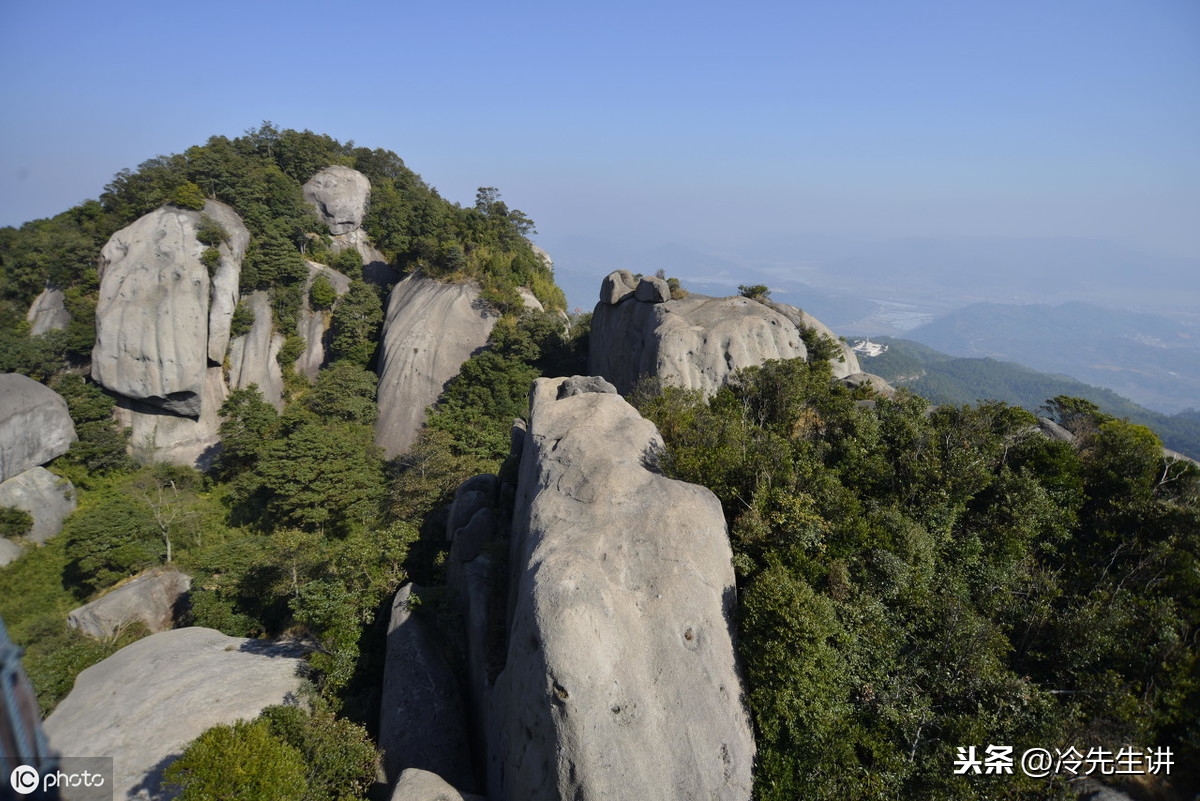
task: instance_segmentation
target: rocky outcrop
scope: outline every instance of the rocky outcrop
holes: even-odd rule
[[[648,303],[629,296],[629,284],[619,270],[604,280],[608,297],[619,297],[616,305],[602,300],[593,311],[588,370],[609,380],[623,393],[629,392],[642,377],[654,377],[665,383],[714,394],[732,372],[773,359],[805,358],[808,353],[796,325],[778,312],[758,302],[743,297],[715,298],[693,295],[684,299]]]
[[[671,293],[669,285],[664,279],[653,276],[641,278],[635,291],[635,296],[637,300],[648,303],[661,303],[671,299]]]
[[[863,386],[868,386],[874,394],[884,398],[892,397],[896,391],[885,379],[877,375],[863,372],[856,372],[837,380],[843,385],[851,389],[856,389]]]
[[[360,228],[365,215],[370,192],[370,181],[365,175],[349,167],[337,165],[323,168],[302,186],[303,196],[316,210],[320,218],[328,227],[331,234],[336,235],[345,234]]]
[[[390,796],[390,801],[486,801],[484,797],[468,793],[461,793],[436,774],[416,768],[411,768],[403,771]]]
[[[27,376],[14,374],[0,374],[0,483],[5,481],[29,469],[44,464],[66,452],[77,438],[65,399],[52,390]]]
[[[629,272],[625,270],[618,270],[611,273],[603,279],[600,294],[600,302],[609,305],[615,305],[635,293],[637,286],[637,279]]]
[[[249,233],[238,214],[230,207],[215,201],[209,201],[202,213],[222,227],[228,236],[227,240],[217,248],[221,258],[217,266],[213,271],[210,297],[207,357],[210,365],[218,365],[222,363],[229,342],[233,314],[239,298],[240,275],[242,262],[249,243]]]
[[[206,371],[210,361],[219,364],[224,355],[248,233],[233,209],[210,200],[202,213],[165,205],[114,234],[102,250],[100,290],[96,314],[97,334],[92,356],[92,376],[96,381],[120,396],[195,419],[201,415]],[[229,236],[217,249],[221,258],[211,277],[200,256],[205,247],[195,238],[203,213],[220,224]]]
[[[411,446],[424,422],[426,408],[436,400],[449,380],[457,374],[463,362],[485,345],[497,317],[480,302],[480,289],[474,282],[456,284],[440,282],[412,273],[394,288],[389,297],[380,350],[378,395],[379,415],[376,425],[376,442],[389,458],[405,451]]]
[[[417,768],[437,774],[463,789],[473,786],[472,770],[466,730],[466,718],[457,683],[434,639],[415,607],[419,589],[409,584],[401,588],[394,598],[387,638],[386,663],[381,701],[379,745],[383,752],[383,765],[389,783],[395,782],[410,769]]]
[[[34,467],[0,483],[0,506],[16,508],[28,512],[33,520],[33,525],[26,537],[30,541],[41,544],[61,532],[65,518],[76,509],[75,488],[69,480],[59,477],[40,467]]]
[[[663,444],[657,431],[617,394],[589,392],[558,398],[564,379],[538,379],[531,395],[531,418],[522,453],[511,543],[507,661],[494,687],[492,748],[499,756],[489,771],[489,797],[516,799],[749,799],[755,751],[730,634],[735,590],[730,548],[719,502],[707,489],[666,478],[645,467],[647,458]]]
[[[294,368],[297,373],[306,377],[311,381],[315,381],[320,369],[325,365],[329,343],[331,315],[327,310],[312,310],[309,301],[309,295],[313,282],[318,275],[323,275],[330,283],[339,297],[349,291],[350,279],[341,273],[328,267],[307,261],[309,272],[304,291],[304,301],[298,325],[301,337],[305,340],[305,348],[294,364]]]
[[[147,570],[113,589],[99,598],[71,611],[66,618],[68,626],[97,639],[109,639],[134,622],[142,622],[151,633],[171,629],[191,587],[191,577],[179,571],[159,567]]]
[[[120,426],[132,429],[128,447],[134,457],[143,462],[164,462],[207,469],[215,455],[218,444],[221,419],[218,412],[228,394],[221,367],[210,367],[206,369],[200,404],[200,416],[195,419],[178,416],[128,398],[118,397],[114,415]]]
[[[786,304],[765,300],[765,305],[783,315],[793,322],[798,328],[811,328],[818,334],[834,341],[839,347],[841,359],[831,359],[830,364],[834,379],[840,379],[862,371],[857,355],[849,344],[843,341],[827,326],[811,315],[796,307]]]
[[[249,332],[233,339],[229,348],[229,386],[234,389],[244,389],[256,383],[265,400],[281,411],[283,407],[283,375],[277,357],[285,341],[284,335],[274,331],[273,318],[269,297],[265,291],[258,290],[243,299],[254,314],[254,321]]]
[[[65,296],[63,290],[47,287],[35,299],[27,313],[26,319],[30,327],[29,332],[31,336],[38,336],[53,330],[60,330],[65,329],[72,319],[65,307]]]
[[[302,650],[293,645],[229,637],[209,628],[192,627],[156,633],[128,646],[79,674],[70,693],[44,722],[52,748],[67,755],[112,754],[114,761],[114,784],[94,797],[106,799],[135,797],[140,791],[157,798],[163,771],[191,741],[210,727],[255,717],[264,707],[293,700],[301,685]]]

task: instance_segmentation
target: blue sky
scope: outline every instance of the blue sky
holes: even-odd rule
[[[469,204],[478,185],[498,185],[507,201],[535,218],[542,236],[596,236],[648,243],[673,240],[729,252],[758,239],[815,233],[867,237],[958,235],[1111,237],[1173,256],[1200,257],[1200,4],[1192,0],[1064,0],[733,3],[680,2],[536,3],[287,2],[205,3],[53,2],[0,5],[0,226],[52,214],[99,193],[115,171],[221,134],[234,136],[264,120],[393,150],[446,197]]]

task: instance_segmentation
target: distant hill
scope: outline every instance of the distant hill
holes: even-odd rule
[[[1191,410],[1170,416],[1147,409],[1108,389],[1087,384],[1067,376],[1040,372],[1019,364],[988,358],[963,358],[950,355],[913,341],[879,336],[871,341],[887,345],[887,350],[877,357],[859,356],[864,370],[880,375],[895,385],[904,386],[936,403],[947,404],[965,404],[987,399],[998,400],[1035,411],[1048,399],[1061,395],[1080,397],[1096,403],[1106,413],[1148,426],[1157,433],[1167,447],[1200,459],[1200,411]]]
[[[977,303],[939,317],[907,333],[907,338],[957,357],[985,357],[1021,363],[1038,370],[1067,375],[1083,382],[1107,387],[1145,407],[1171,414],[1196,406],[1200,398],[1200,319],[1195,315],[1163,315],[1124,311],[1075,302],[1056,306]]]

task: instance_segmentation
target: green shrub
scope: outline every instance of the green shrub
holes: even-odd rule
[[[305,340],[297,334],[291,333],[287,336],[276,358],[278,364],[286,370],[290,370],[295,361],[302,355],[306,347]]]
[[[770,291],[769,287],[762,284],[756,285],[739,285],[738,290],[741,296],[752,299],[759,298],[765,298],[769,297]]]
[[[216,268],[220,265],[221,257],[220,251],[213,247],[209,247],[201,252],[200,260],[208,270],[210,276],[215,272]]]
[[[363,264],[361,256],[355,248],[346,248],[337,254],[332,260],[330,266],[353,280],[360,279],[362,275]]]
[[[221,725],[207,730],[188,746],[180,758],[166,768],[163,781],[163,788],[178,788],[180,801],[216,801],[223,799],[246,801],[292,801],[306,797],[308,786],[306,779],[307,769],[302,752],[272,735],[267,721],[257,720],[252,722],[240,721],[231,726]]]
[[[196,238],[200,243],[210,247],[216,247],[229,239],[229,235],[222,225],[206,214],[202,214],[196,232]]]
[[[238,337],[249,333],[255,321],[255,315],[253,310],[245,299],[240,299],[236,306],[232,316],[230,337]]]
[[[11,507],[0,506],[0,537],[11,538],[25,536],[33,526],[33,519],[27,511]]]
[[[309,293],[309,304],[315,310],[323,310],[331,308],[338,298],[337,293],[332,284],[324,274],[318,274],[313,281]]]
[[[190,182],[185,182],[174,190],[170,195],[167,202],[181,208],[198,211],[204,208],[206,200],[200,187]]]

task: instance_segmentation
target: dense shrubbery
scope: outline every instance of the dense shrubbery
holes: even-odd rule
[[[741,649],[758,741],[756,798],[981,798],[1003,791],[1007,797],[1074,797],[1059,781],[952,776],[956,746],[998,743],[1026,747],[1118,747],[1130,743],[1171,745],[1185,763],[1198,760],[1195,721],[1200,719],[1196,637],[1200,624],[1196,579],[1200,549],[1200,475],[1180,462],[1165,472],[1160,444],[1146,428],[1096,415],[1094,408],[1057,398],[1051,409],[1082,432],[1079,449],[1036,434],[1031,414],[999,403],[932,409],[920,398],[902,395],[864,409],[843,389],[830,383],[827,365],[785,361],[746,371],[708,403],[675,389],[643,396],[642,408],[659,426],[670,447],[665,463],[673,475],[714,488],[730,521],[741,597]]]

